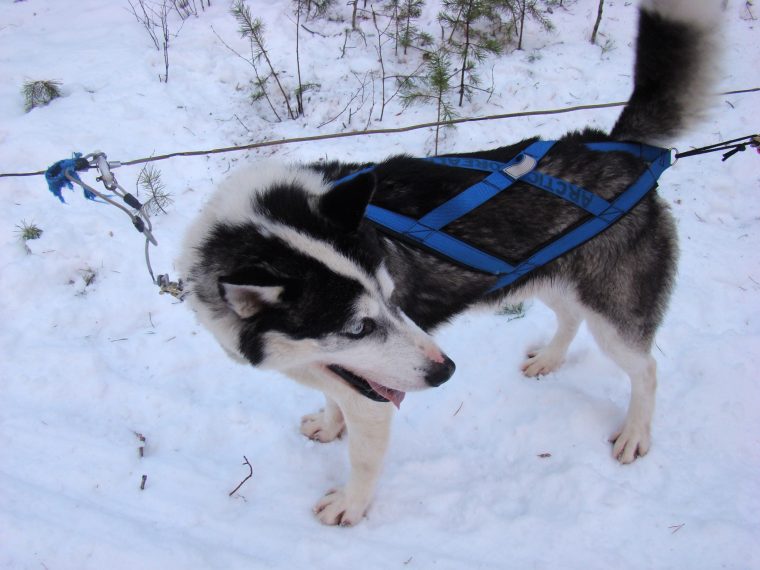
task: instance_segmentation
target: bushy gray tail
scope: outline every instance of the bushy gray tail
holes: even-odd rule
[[[719,0],[642,0],[640,10],[633,93],[610,135],[619,140],[634,141],[667,146],[677,137],[702,118],[713,90],[719,40],[721,12]]]

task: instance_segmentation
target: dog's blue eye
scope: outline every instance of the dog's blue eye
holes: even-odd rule
[[[354,338],[360,338],[370,334],[375,330],[376,326],[375,321],[369,318],[365,318],[360,321],[355,322],[346,329],[344,335]]]

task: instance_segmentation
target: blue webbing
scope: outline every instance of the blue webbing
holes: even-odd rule
[[[611,203],[581,187],[533,169],[514,179],[504,171],[518,164],[528,155],[538,163],[552,147],[555,141],[537,141],[529,146],[508,163],[503,163],[474,158],[446,157],[434,157],[423,160],[443,165],[491,172],[487,177],[426,214],[418,220],[370,204],[366,209],[365,217],[382,228],[421,244],[452,260],[477,270],[499,276],[498,282],[487,292],[493,292],[507,286],[528,273],[581,245],[606,229],[631,209],[654,187],[659,176],[671,165],[670,150],[641,144],[605,142],[585,144],[591,150],[605,152],[627,152],[647,162],[649,167],[635,182]],[[538,250],[528,258],[514,265],[478,249],[442,231],[442,228],[481,205],[514,184],[518,179],[566,200],[586,210],[592,217]],[[333,184],[338,185],[375,168],[369,167],[341,179]]]

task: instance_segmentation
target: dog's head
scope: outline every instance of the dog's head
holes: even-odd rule
[[[383,246],[376,233],[362,218],[375,186],[372,173],[365,173],[334,188],[312,169],[271,165],[264,168],[242,170],[221,185],[187,235],[181,268],[191,288],[191,298],[200,318],[232,356],[258,366],[287,372],[305,368],[323,373],[336,382],[345,382],[370,399],[392,402],[398,406],[405,392],[442,384],[451,376],[455,367],[426,333],[413,323],[393,301],[394,283],[384,264]]]

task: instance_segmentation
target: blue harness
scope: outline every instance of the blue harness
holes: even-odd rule
[[[602,142],[585,144],[589,150],[604,152],[627,152],[647,162],[647,170],[628,188],[611,203],[581,187],[535,170],[536,166],[557,141],[537,141],[527,147],[508,163],[503,163],[475,158],[435,157],[422,159],[436,164],[477,170],[490,173],[487,177],[426,214],[417,220],[371,204],[366,208],[365,217],[383,230],[419,244],[469,268],[499,277],[487,294],[506,287],[525,275],[588,241],[609,227],[630,210],[655,186],[659,177],[671,164],[671,150],[635,143]],[[528,257],[514,265],[470,245],[446,233],[441,229],[510,187],[517,181],[525,182],[570,202],[588,212],[588,218],[577,226],[540,248]],[[374,170],[372,166],[338,180],[335,185],[346,182],[359,175]]]

